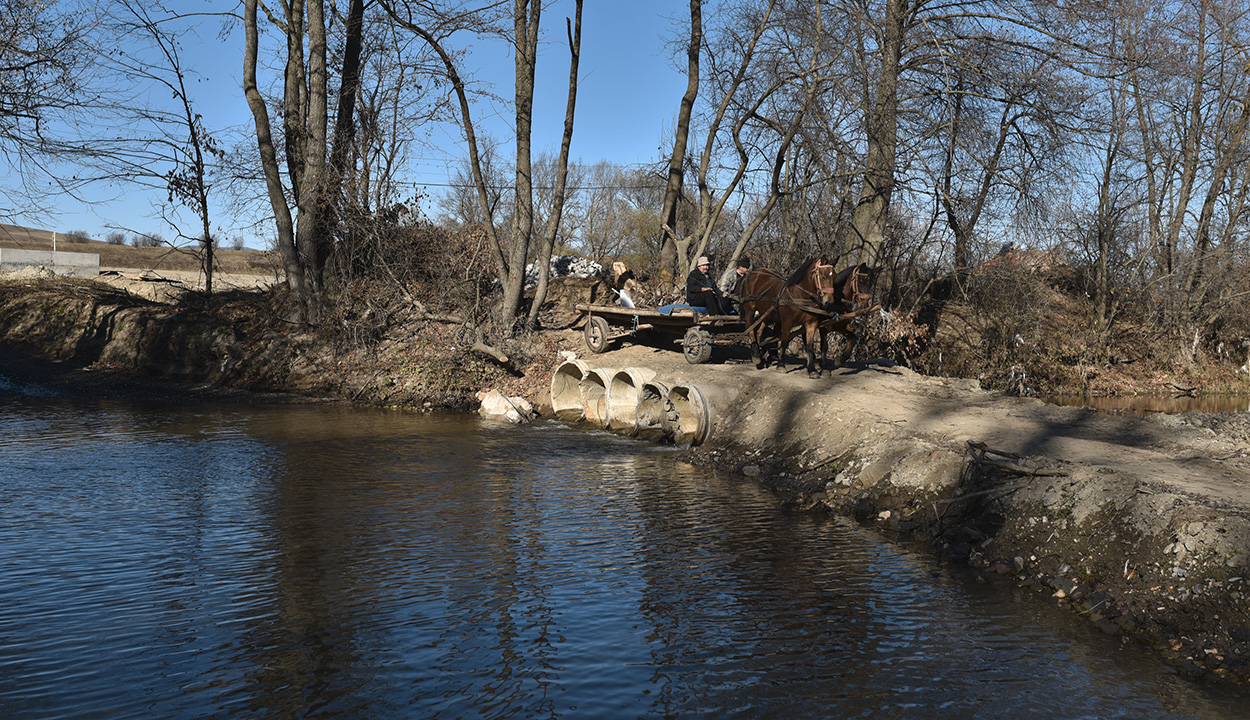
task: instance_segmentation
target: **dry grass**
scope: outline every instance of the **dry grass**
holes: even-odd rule
[[[59,236],[55,245],[58,252],[78,252],[99,254],[101,269],[131,269],[161,272],[199,272],[201,261],[199,254],[188,248],[154,247],[134,247],[126,245],[115,245],[93,240],[82,241]],[[219,249],[214,252],[216,272],[231,274],[255,274],[273,276],[281,267],[276,253],[268,251],[234,250]],[[0,225],[0,247],[31,250],[52,250],[52,236],[50,232],[4,225]]]

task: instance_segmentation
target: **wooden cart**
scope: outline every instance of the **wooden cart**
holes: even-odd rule
[[[613,341],[626,337],[635,337],[646,331],[682,336],[683,354],[690,364],[706,363],[712,355],[712,335],[743,334],[746,328],[738,315],[707,315],[688,308],[678,307],[668,312],[611,305],[576,304],[576,309],[587,314],[584,330],[585,343],[592,353],[604,353]]]

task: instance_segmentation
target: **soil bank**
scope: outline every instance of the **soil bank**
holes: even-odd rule
[[[1250,420],[1240,414],[1116,416],[983,391],[977,381],[922,376],[888,361],[854,363],[811,380],[801,368],[757,370],[749,362],[730,358],[692,367],[672,350],[630,345],[582,360],[600,367],[651,367],[660,379],[713,387],[714,420],[707,442],[686,452],[693,462],[724,467],[784,491],[789,508],[850,514],[893,533],[932,544],[949,558],[1036,590],[1040,600],[1066,605],[1111,635],[1151,644],[1180,671],[1250,680]]]
[[[549,383],[562,351],[575,352],[592,367],[651,367],[661,380],[705,386],[712,405],[712,429],[706,442],[685,452],[689,460],[751,477],[776,489],[791,511],[847,513],[909,541],[927,542],[954,561],[970,563],[992,578],[1033,588],[1041,601],[1063,604],[1125,642],[1147,642],[1183,672],[1250,681],[1250,421],[1238,414],[1113,416],[985,392],[976,381],[922,376],[887,361],[851,364],[812,380],[792,363],[790,371],[756,370],[739,348],[718,348],[709,364],[689,366],[675,346],[620,345],[605,354],[589,356],[576,328],[539,334],[524,368],[461,377],[468,363],[463,348],[429,339],[434,326],[355,353],[328,349],[315,337],[256,322],[255,317],[176,308],[95,284],[0,283],[0,348],[21,350],[56,366],[38,371],[62,385],[99,389],[134,384],[134,374],[219,387],[292,392],[307,396],[416,407],[430,406],[433,391],[450,383],[493,382],[507,394],[526,394],[539,408],[550,408]],[[445,406],[467,392],[447,392]]]

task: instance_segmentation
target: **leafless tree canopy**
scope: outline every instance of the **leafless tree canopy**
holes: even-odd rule
[[[620,259],[655,276],[678,280],[692,256],[711,254],[720,273],[746,253],[757,263],[787,268],[814,254],[882,265],[883,299],[904,311],[921,307],[927,295],[976,297],[979,268],[1011,248],[1034,248],[1072,269],[1071,282],[1093,302],[1093,324],[1108,342],[1124,321],[1153,323],[1194,346],[1234,345],[1250,339],[1246,202],[1250,186],[1245,140],[1250,124],[1250,2],[1123,2],[967,0],[692,0],[674,7],[667,27],[674,68],[688,80],[681,96],[656,100],[674,108],[673,119],[654,130],[665,150],[649,165],[629,166],[531,146],[535,67],[571,68],[566,134],[595,133],[575,122],[578,75],[577,3],[508,2],[286,0],[275,5],[250,0],[214,19],[246,37],[244,89],[255,122],[242,132],[202,126],[192,97],[168,107],[141,107],[110,95],[119,118],[151,120],[146,153],[169,160],[158,174],[133,173],[133,182],[165,182],[172,201],[199,208],[205,191],[266,200],[256,211],[283,253],[288,283],[312,323],[319,303],[356,278],[379,244],[398,242],[393,230],[431,224],[476,238],[463,246],[487,251],[479,266],[502,290],[501,329],[532,313],[520,284],[525,265],[548,252],[581,254],[605,263]],[[0,152],[24,180],[42,168],[60,193],[89,178],[55,166],[72,149],[58,129],[101,102],[92,68],[105,48],[102,30],[130,9],[133,30],[159,15],[121,0],[103,17],[72,1],[5,0],[0,18]],[[139,61],[128,43],[110,62],[178,92],[177,47],[205,25],[160,21],[148,47],[170,47],[163,66]],[[515,86],[493,89],[478,83],[471,48],[485,43],[507,45],[515,58]],[[448,187],[426,191],[408,174],[423,145],[435,138],[443,154],[463,158]],[[480,126],[484,100],[507,111],[515,136],[490,138]],[[115,161],[133,156],[119,146],[99,145]],[[193,239],[217,230],[206,225],[186,234]],[[8,195],[0,216],[18,204]]]

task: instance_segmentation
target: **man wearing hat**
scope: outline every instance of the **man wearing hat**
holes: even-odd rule
[[[710,267],[710,259],[706,256],[700,256],[696,262],[696,266],[687,277],[686,300],[688,305],[696,307],[705,307],[708,315],[724,315],[720,299],[728,294],[717,289],[714,283],[708,274]]]

